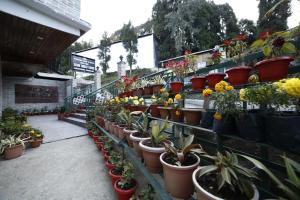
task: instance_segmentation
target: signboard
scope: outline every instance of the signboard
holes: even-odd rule
[[[16,84],[15,87],[15,103],[57,103],[58,101],[58,87],[56,86],[48,86],[30,85],[26,85]]]
[[[76,71],[88,73],[94,73],[95,71],[95,60],[93,59],[88,58],[81,56],[73,54],[71,56],[71,64],[74,71]]]

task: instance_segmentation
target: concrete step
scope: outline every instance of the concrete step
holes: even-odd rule
[[[76,118],[72,117],[70,117],[62,119],[67,122],[72,123],[72,124],[80,126],[85,128],[86,126],[86,120]]]
[[[76,118],[85,120],[86,118],[86,114],[84,113],[71,113],[70,116]]]
[[[76,112],[79,113],[86,113],[86,109],[76,109]]]

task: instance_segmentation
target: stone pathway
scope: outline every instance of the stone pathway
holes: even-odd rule
[[[36,149],[27,148],[23,156],[13,160],[0,160],[0,199],[3,200],[87,200],[112,200],[116,199],[110,179],[107,174],[107,170],[105,167],[102,157],[91,139],[85,136],[62,140],[64,138],[77,136],[86,134],[86,130],[68,123],[59,121],[54,116],[38,116],[29,118],[29,122],[35,127],[39,128],[45,132],[45,141],[50,141],[61,140],[59,141],[44,144]]]

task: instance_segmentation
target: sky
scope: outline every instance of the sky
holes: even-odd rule
[[[128,23],[130,20],[134,26],[139,25],[147,21],[147,19],[151,18],[152,10],[153,5],[155,4],[156,0],[81,0],[81,19],[82,19],[90,23],[93,28],[78,40],[81,41],[92,41],[95,46],[98,44],[104,31],[106,31],[111,34],[122,27],[124,23]],[[258,0],[214,0],[215,4],[229,3],[232,7],[238,19],[246,18],[252,20],[256,22],[258,18]],[[289,27],[293,27],[299,24],[300,20],[300,2],[297,0],[292,0],[292,9],[293,15],[289,18],[288,23]]]

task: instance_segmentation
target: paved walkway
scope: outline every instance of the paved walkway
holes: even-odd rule
[[[44,142],[51,142],[61,140],[63,139],[75,137],[87,134],[87,130],[83,128],[73,124],[67,123],[63,121],[59,121],[57,118],[57,115],[42,115],[40,116],[34,116],[28,117],[28,123],[32,125],[35,128],[42,130],[45,136]]]
[[[107,170],[105,167],[102,157],[91,139],[86,136],[74,138],[44,144],[36,149],[27,148],[23,156],[13,160],[0,160],[0,200],[97,200],[112,200],[116,199],[115,194],[112,188],[111,181],[107,174]],[[67,123],[54,120],[54,116],[39,116],[35,117],[30,117],[29,121],[33,126],[37,125],[40,129],[44,130],[46,136],[52,139],[62,138],[66,136],[85,134],[86,130],[76,126],[72,127]],[[46,119],[53,119],[48,121]]]

